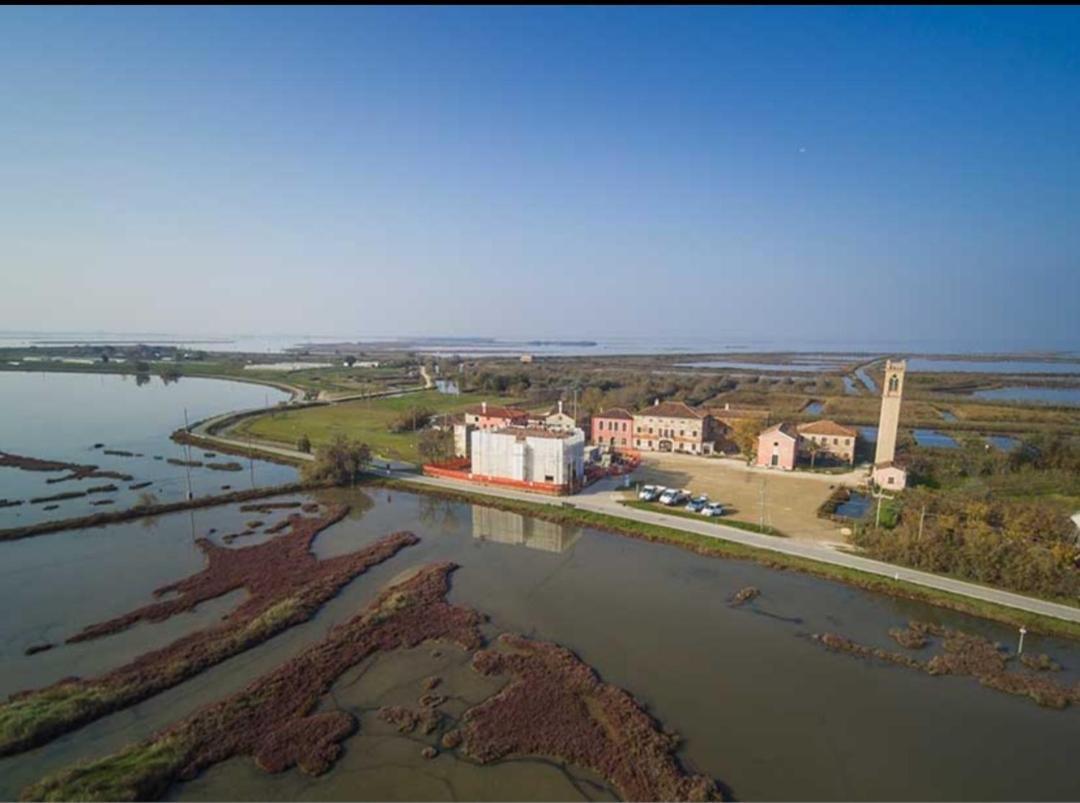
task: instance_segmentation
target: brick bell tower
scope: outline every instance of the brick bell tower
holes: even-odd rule
[[[882,399],[874,464],[872,478],[875,484],[897,490],[903,489],[907,483],[906,471],[894,465],[898,429],[906,364],[905,360],[886,360]]]
[[[890,462],[894,460],[906,364],[905,360],[893,361],[889,359],[886,363],[875,457],[875,465]]]

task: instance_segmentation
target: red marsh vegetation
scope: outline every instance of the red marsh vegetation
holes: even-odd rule
[[[39,745],[113,711],[152,696],[307,619],[354,578],[420,540],[406,531],[392,534],[361,550],[319,561],[309,549],[317,533],[341,519],[349,508],[340,505],[321,517],[290,516],[290,530],[266,542],[232,550],[201,538],[197,543],[208,559],[203,571],[155,591],[157,597],[172,592],[178,594],[85,629],[68,639],[69,644],[117,633],[139,622],[159,622],[240,588],[249,596],[218,625],[200,630],[94,679],[67,678],[45,688],[17,693],[0,706],[0,755],[19,752]]]
[[[1008,666],[1013,657],[1003,652],[997,645],[983,637],[931,623],[911,622],[906,629],[894,628],[888,634],[899,644],[909,649],[918,650],[930,644],[932,638],[939,640],[941,651],[925,661],[903,653],[867,646],[835,633],[817,634],[813,637],[830,650],[866,658],[876,659],[933,675],[951,675],[974,677],[985,687],[1011,694],[1029,697],[1041,706],[1062,709],[1073,703],[1080,703],[1080,682],[1070,688],[1039,671],[1044,665],[1048,668],[1054,665],[1047,655],[1020,661],[1036,671],[1009,671]]]
[[[314,776],[330,768],[341,752],[340,742],[358,726],[352,714],[342,711],[312,713],[342,674],[374,653],[412,647],[432,639],[446,639],[472,651],[482,646],[479,613],[446,602],[452,563],[427,566],[407,579],[385,590],[361,613],[331,630],[327,638],[249,684],[241,691],[203,709],[149,739],[100,760],[71,768],[49,777],[24,791],[24,799],[55,799],[148,800],[162,796],[174,780],[191,779],[207,767],[239,755],[252,755],[257,765],[269,772],[279,772],[294,765]]]
[[[494,697],[465,712],[462,719],[461,740],[464,754],[484,764],[519,755],[547,756],[590,769],[610,781],[624,800],[708,800],[719,796],[714,780],[704,776],[687,774],[674,754],[679,738],[663,730],[634,697],[619,687],[603,682],[592,669],[564,647],[504,633],[497,641],[501,649],[482,650],[474,658],[473,667],[483,675],[510,675],[514,680]]]
[[[359,726],[352,714],[342,710],[315,712],[342,674],[376,653],[412,648],[432,640],[451,641],[470,651],[481,650],[483,615],[445,600],[454,563],[430,564],[383,591],[364,611],[330,631],[326,638],[223,700],[207,706],[144,741],[105,758],[63,770],[24,790],[23,799],[78,799],[145,800],[164,796],[172,782],[191,779],[210,766],[244,754],[269,773],[295,767],[314,776],[329,770],[342,751],[341,742]],[[607,778],[628,800],[703,800],[718,795],[713,780],[685,773],[673,753],[679,738],[663,730],[627,692],[602,682],[591,668],[557,645],[504,634],[498,648],[476,652],[473,665],[481,674],[509,674],[513,680],[498,694],[466,712],[459,727],[435,736],[439,745],[482,763],[528,755],[552,757],[590,768]],[[431,705],[416,709],[388,705],[376,715],[403,733],[438,734],[447,718]],[[429,694],[439,684],[431,677],[421,684]],[[433,758],[439,750],[428,744],[422,755]]]

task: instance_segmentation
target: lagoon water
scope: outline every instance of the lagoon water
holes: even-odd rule
[[[715,559],[585,528],[569,528],[496,510],[395,491],[334,491],[331,498],[353,504],[353,514],[317,537],[314,548],[322,558],[354,550],[393,530],[410,529],[423,540],[351,583],[312,620],[131,709],[116,713],[32,753],[0,760],[0,798],[13,799],[25,784],[74,761],[111,752],[227,695],[324,636],[330,627],[356,614],[385,584],[411,567],[447,559],[458,563],[450,599],[490,614],[489,635],[508,630],[558,642],[576,651],[606,679],[627,689],[686,741],[680,755],[689,766],[719,778],[741,800],[1075,799],[1080,792],[1073,752],[1080,735],[1080,708],[1056,711],[982,688],[974,679],[927,676],[827,652],[809,638],[811,632],[837,631],[869,643],[894,648],[885,631],[912,618],[944,622],[1014,644],[1012,628],[752,563]],[[147,529],[137,523],[5,543],[0,603],[26,615],[0,619],[0,694],[43,683],[73,672],[93,674],[212,621],[234,601],[217,601],[177,620],[28,657],[20,653],[26,641],[44,635],[54,639],[147,601],[152,588],[197,570],[202,560],[191,539],[215,525],[222,531],[243,517],[233,507],[163,516]],[[473,674],[460,650],[419,649],[372,659],[340,679],[332,703],[358,714],[361,724],[335,768],[317,779],[292,771],[268,776],[245,757],[228,761],[169,791],[176,800],[486,799],[491,800],[610,799],[612,791],[590,774],[537,758],[479,767],[447,753],[425,762],[417,735],[403,736],[376,720],[380,704],[414,704],[421,678],[438,673],[461,709],[495,690]],[[1078,646],[1029,636],[1026,648],[1048,652],[1066,666],[1062,681],[1080,679]],[[727,597],[748,584],[761,588],[762,596],[744,608],[729,608]],[[59,596],[37,590],[62,586]]]
[[[1071,361],[1003,360],[966,360],[942,358],[919,358],[910,358],[907,363],[908,370],[915,372],[965,372],[1011,374],[1080,374],[1080,361]]]
[[[161,502],[182,500],[187,493],[188,469],[168,463],[167,459],[188,460],[188,449],[170,440],[170,433],[184,426],[186,412],[191,423],[217,413],[274,405],[289,398],[283,391],[256,384],[185,377],[167,384],[160,378],[97,374],[4,372],[0,372],[0,396],[4,401],[0,425],[0,451],[37,458],[92,465],[133,476],[131,481],[97,478],[48,483],[68,472],[40,472],[0,467],[0,498],[25,501],[20,506],[0,508],[0,528],[131,507],[142,493],[151,493]],[[241,463],[241,471],[190,468],[191,489],[196,496],[220,493],[226,484],[235,490],[294,481],[297,472],[292,467],[223,455],[207,458],[204,450],[191,448],[190,459],[206,463]],[[115,484],[118,490],[55,502],[57,509],[45,511],[46,504],[30,504],[30,499]],[[132,456],[105,454],[105,450],[131,452]],[[130,489],[130,485],[151,482],[146,488]],[[93,505],[101,500],[112,500],[111,505]]]
[[[938,448],[958,448],[959,444],[950,436],[935,430],[917,428],[913,430],[914,438],[918,445],[927,447]]]
[[[1033,387],[1014,386],[1010,387],[976,390],[971,395],[975,398],[994,401],[1016,401],[1029,403],[1033,402],[1040,403],[1074,406],[1080,406],[1080,388]]]

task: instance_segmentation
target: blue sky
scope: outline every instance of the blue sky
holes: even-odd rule
[[[435,334],[513,336],[709,336],[718,331],[787,339],[932,338],[969,344],[991,339],[1021,347],[1080,347],[1080,12],[1076,9],[558,9],[2,8],[0,36],[0,329],[273,333],[281,331],[344,335]]]

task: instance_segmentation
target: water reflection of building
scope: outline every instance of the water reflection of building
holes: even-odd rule
[[[523,545],[529,548],[558,553],[568,549],[579,539],[581,532],[579,528],[574,528],[506,511],[486,507],[472,506],[472,533],[474,538],[502,543]]]

